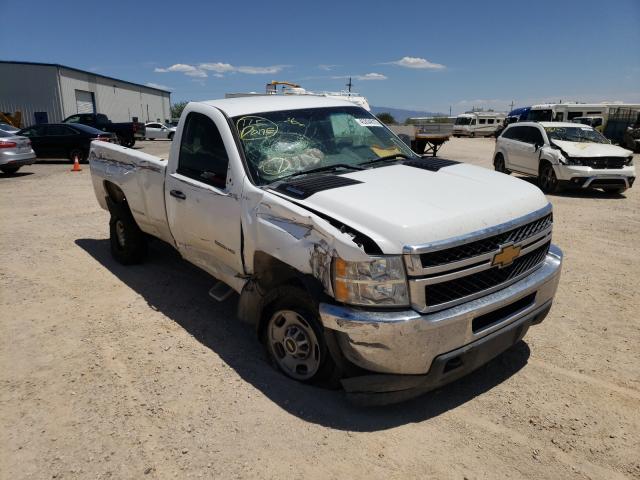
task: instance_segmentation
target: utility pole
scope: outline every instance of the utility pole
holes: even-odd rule
[[[351,93],[352,83],[351,77],[349,77],[349,80],[347,84],[346,85],[348,88],[348,92]]]
[[[510,105],[510,107],[511,107],[509,111],[512,111],[515,104],[513,100],[512,101]]]

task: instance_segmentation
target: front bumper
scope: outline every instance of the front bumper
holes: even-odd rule
[[[556,291],[561,272],[562,251],[552,244],[545,260],[539,268],[523,279],[499,291],[443,311],[422,315],[413,310],[401,311],[371,311],[324,303],[320,305],[320,316],[324,326],[335,331],[341,351],[350,362],[372,372],[401,375],[431,375],[435,364],[434,360],[438,357],[461,348],[471,347],[483,338],[495,335],[510,325],[539,323],[546,316]],[[491,359],[479,354],[483,361],[474,368]],[[514,338],[512,344],[520,339]]]
[[[631,165],[618,169],[596,169],[586,166],[554,165],[554,169],[558,180],[568,182],[577,186],[584,188],[607,185],[607,181],[611,181],[611,186],[619,186],[626,185],[626,188],[630,188],[633,184],[636,175],[635,170],[635,166]]]

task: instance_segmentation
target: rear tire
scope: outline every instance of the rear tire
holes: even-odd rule
[[[266,307],[263,313],[261,336],[268,356],[276,368],[289,377],[302,383],[320,385],[333,388],[337,387],[342,373],[332,356],[325,335],[331,335],[330,331],[325,330],[320,321],[317,304],[306,291],[296,287],[279,287],[275,301]]]
[[[0,171],[1,171],[5,174],[10,175],[15,174],[20,168],[20,166],[2,166],[4,167],[0,167]]]
[[[78,157],[80,163],[85,163],[86,161],[87,156],[85,152],[81,149],[79,148],[75,148],[71,150],[70,149],[68,156],[72,164],[75,160],[76,156]]]
[[[146,236],[140,229],[128,208],[127,203],[122,204],[118,204],[111,209],[111,218],[109,223],[110,229],[110,239],[111,253],[115,260],[124,265],[128,265],[142,263],[146,257],[148,249]]]
[[[548,194],[552,194],[557,192],[559,188],[559,182],[555,174],[555,172],[551,164],[545,161],[540,164],[538,178],[538,183],[539,187],[544,193]]]

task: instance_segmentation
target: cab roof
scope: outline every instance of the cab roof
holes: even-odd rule
[[[311,108],[336,107],[358,107],[354,103],[320,96],[310,95],[254,95],[256,96],[239,97],[199,102],[199,103],[217,108],[230,117],[276,111],[293,110]]]

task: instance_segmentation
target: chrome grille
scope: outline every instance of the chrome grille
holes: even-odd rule
[[[543,261],[549,249],[550,241],[542,246],[537,248],[529,253],[518,258],[509,266],[504,268],[495,267],[466,276],[440,283],[427,285],[425,295],[427,306],[435,306],[456,300],[462,297],[466,297],[501,284],[517,277],[526,272]]]
[[[423,267],[442,265],[496,250],[501,245],[511,242],[515,244],[519,242],[551,227],[552,223],[552,214],[548,214],[542,218],[527,224],[493,236],[456,247],[433,252],[425,253],[420,255],[421,262]]]
[[[529,274],[543,263],[550,246],[553,219],[550,205],[545,208],[512,222],[450,240],[427,245],[405,247],[405,262],[408,273],[412,307],[421,312],[430,312],[448,308],[503,288]],[[506,246],[512,246],[519,250],[519,255],[508,265],[494,265],[494,258]]]
[[[594,169],[619,169],[623,168],[627,161],[627,158],[623,157],[576,157],[572,159],[576,161],[581,165],[588,166]]]

